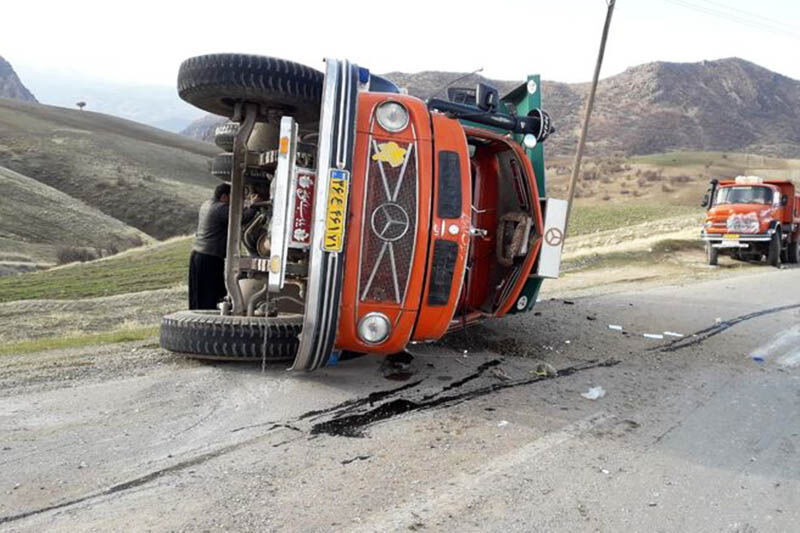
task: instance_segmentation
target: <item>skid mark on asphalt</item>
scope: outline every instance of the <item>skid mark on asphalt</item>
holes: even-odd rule
[[[12,515],[0,516],[0,524],[17,521],[28,517],[86,502],[141,486],[171,473],[178,472],[191,467],[199,465],[222,455],[239,449],[265,437],[263,434],[256,437],[237,443],[219,448],[215,450],[146,474],[96,492],[90,493],[80,497],[60,503]],[[277,425],[267,429],[268,432],[281,426]]]
[[[428,519],[430,513],[448,514],[455,509],[460,509],[476,498],[482,490],[493,486],[491,479],[509,472],[515,472],[521,465],[535,461],[537,457],[554,448],[614,419],[613,415],[600,411],[570,424],[557,431],[548,434],[511,452],[494,458],[478,468],[476,472],[458,474],[457,476],[428,490],[397,508],[373,517],[354,531],[401,530],[406,522]]]
[[[750,313],[733,318],[695,332],[681,339],[678,339],[651,349],[663,352],[673,352],[698,345],[715,336],[720,334],[737,325],[752,319],[795,309],[800,309],[800,304],[794,304],[767,309]]]
[[[440,407],[449,407],[503,390],[528,385],[547,380],[566,377],[578,372],[593,368],[614,366],[620,362],[610,358],[604,361],[591,361],[560,369],[555,376],[537,376],[525,379],[496,383],[463,392],[448,394],[442,394],[453,389],[453,384],[446,386],[437,393],[424,396],[418,400],[403,398],[394,399],[360,413],[348,414],[352,409],[346,412],[335,413],[333,418],[313,425],[310,431],[312,435],[325,434],[333,436],[356,437],[363,437],[365,429],[375,424],[405,413],[427,410]],[[480,366],[476,373],[460,381],[465,383],[474,379],[496,364],[493,360]]]
[[[308,433],[313,437],[320,434],[336,436],[361,437],[367,427],[404,413],[451,406],[506,389],[569,376],[591,368],[608,367],[618,364],[619,360],[610,359],[602,361],[593,360],[561,369],[553,376],[540,376],[494,384],[459,393],[442,395],[479,377],[489,369],[499,364],[499,360],[488,361],[479,366],[473,374],[444,387],[437,393],[426,395],[417,401],[398,398],[357,414],[350,413],[418,386],[423,380],[407,384],[397,388],[374,392],[365,397],[346,401],[326,409],[311,411],[283,423],[274,423],[260,434],[239,442],[225,446],[186,460],[89,494],[63,502],[7,516],[0,516],[0,524],[10,523],[36,515],[73,506],[139,487],[172,473],[176,473],[269,438],[271,432],[281,428],[303,433],[303,430],[293,425],[306,420],[314,420],[326,415],[333,415],[331,419],[314,424]],[[280,446],[305,437],[301,435],[273,445]]]

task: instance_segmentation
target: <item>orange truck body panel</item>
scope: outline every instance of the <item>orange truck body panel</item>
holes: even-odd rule
[[[421,100],[407,95],[365,92],[359,94],[353,168],[350,191],[351,205],[348,219],[340,313],[335,344],[335,349],[366,353],[394,353],[403,350],[409,342],[435,341],[454,327],[490,316],[500,317],[506,314],[517,299],[531,273],[542,244],[543,220],[535,174],[530,161],[522,147],[507,136],[479,128],[465,127],[457,120],[429,110]],[[517,172],[524,185],[535,238],[515,278],[507,282],[514,285],[504,291],[505,296],[491,312],[477,310],[490,292],[488,270],[495,259],[497,216],[495,209],[480,213],[480,206],[497,205],[499,173],[497,157],[487,157],[479,171],[470,155],[467,136],[483,140],[496,153],[513,151],[519,164]],[[407,177],[414,185],[416,220],[410,221],[414,240],[378,243],[375,214],[386,203],[411,202],[411,191],[403,183]],[[459,216],[440,218],[437,208],[439,198],[440,156],[442,152],[457,153],[461,202]],[[436,242],[456,243],[448,247],[456,250],[452,278],[446,300],[430,302],[428,298],[436,273],[433,260]],[[391,335],[378,345],[367,344],[358,336],[358,324],[362,317],[371,312],[383,313],[391,322]],[[389,100],[401,103],[409,110],[409,125],[400,131],[390,132],[380,127],[375,117],[376,106]],[[490,228],[490,239],[472,239],[472,224],[480,228]],[[396,160],[378,161],[390,147],[398,153]],[[468,292],[464,284],[470,278],[474,285]],[[472,264],[469,278],[467,272],[468,261]],[[401,154],[408,155],[408,162],[403,162]],[[473,202],[479,212],[473,216]],[[483,255],[484,262],[475,259]]]

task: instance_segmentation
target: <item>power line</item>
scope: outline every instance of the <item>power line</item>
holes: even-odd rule
[[[700,2],[713,5],[723,10],[734,12],[740,15],[754,19],[761,22],[785,28],[789,31],[797,33],[800,33],[800,27],[789,24],[783,21],[758,14],[746,11],[737,7],[729,6],[714,0],[699,0]]]
[[[736,23],[753,28],[767,31],[781,33],[796,39],[800,38],[800,29],[794,27],[762,16],[744,11],[739,9],[726,7],[729,11],[708,5],[701,5],[685,0],[665,0],[666,2],[683,7],[724,20]],[[710,0],[699,0],[715,6],[722,5]]]

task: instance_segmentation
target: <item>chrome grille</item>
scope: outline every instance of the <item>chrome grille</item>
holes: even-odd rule
[[[410,275],[413,258],[418,214],[417,205],[417,142],[370,138],[363,218],[361,265],[359,287],[359,297],[361,301],[393,302],[400,304],[404,299]],[[387,161],[380,158],[391,142],[397,146],[390,146],[396,155],[399,149],[405,150],[402,160]]]

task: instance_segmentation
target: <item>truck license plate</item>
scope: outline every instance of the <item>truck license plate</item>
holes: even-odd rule
[[[725,239],[734,239],[738,240],[740,238],[740,234],[726,234],[722,237]]]
[[[324,234],[323,249],[328,252],[341,252],[343,248],[343,241],[345,226],[345,221],[347,206],[347,200],[349,189],[349,172],[345,170],[333,169],[330,173],[327,202],[325,236]]]

